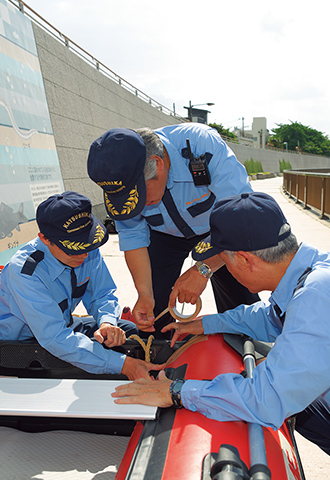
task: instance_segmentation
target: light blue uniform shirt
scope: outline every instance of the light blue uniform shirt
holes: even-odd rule
[[[215,201],[227,196],[252,191],[245,168],[236,158],[234,154],[222,139],[217,131],[205,125],[192,123],[187,124],[168,126],[155,130],[167,151],[171,163],[167,182],[167,186],[182,217],[196,235],[207,233],[209,229],[209,218]],[[148,223],[153,230],[179,237],[183,237],[166,210],[165,205],[161,202],[155,205],[146,206],[140,214],[132,219],[125,221],[116,222],[116,228],[118,232],[120,249],[126,251],[148,246],[150,242]],[[186,139],[189,139],[192,152],[195,158],[203,154],[212,154],[208,165],[211,179],[211,185],[196,187],[193,182],[193,178],[189,168],[189,159],[182,156],[182,150],[187,148]]]
[[[114,294],[116,287],[105,263],[98,249],[90,252],[82,265],[75,268],[77,280],[77,286],[83,293],[81,298],[71,299],[71,268],[64,265],[53,256],[38,237],[18,251],[4,268],[0,276],[0,340],[25,340],[35,338],[41,346],[57,357],[91,373],[120,373],[126,356],[110,350],[106,350],[100,343],[90,340],[85,334],[74,332],[70,325],[70,314],[81,299],[89,315],[93,316],[99,325],[105,322],[116,325],[120,314],[120,310],[117,299]],[[22,268],[30,255],[37,250],[44,252],[44,258],[39,262],[31,275],[21,273]]]
[[[317,398],[322,395],[326,403],[330,401],[330,254],[321,252],[303,242],[276,289],[272,294],[268,303],[258,302],[250,306],[242,305],[233,310],[224,313],[203,317],[204,334],[212,334],[217,332],[234,333],[243,333],[258,340],[275,343],[266,360],[254,368],[253,379],[246,379],[238,374],[228,374],[220,375],[210,382],[188,380],[184,385],[182,391],[182,401],[185,408],[202,413],[208,417],[221,421],[229,421],[242,420],[278,429],[287,417],[303,410]],[[296,289],[298,280],[308,266],[312,268],[302,287]],[[283,327],[274,309],[275,303],[281,309],[281,316],[285,312],[285,321]]]

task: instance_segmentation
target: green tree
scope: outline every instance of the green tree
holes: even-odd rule
[[[218,133],[222,136],[224,136],[234,140],[235,141],[237,141],[237,139],[235,135],[227,129],[222,126],[224,125],[220,124],[210,123],[208,125],[218,131]]]
[[[330,156],[330,140],[328,136],[308,126],[305,126],[298,122],[292,122],[289,124],[276,124],[279,126],[273,129],[274,135],[270,136],[269,143],[273,146],[279,148],[283,148],[284,143],[287,142],[288,148],[290,150],[295,150],[298,148],[307,153],[319,154],[321,155]]]

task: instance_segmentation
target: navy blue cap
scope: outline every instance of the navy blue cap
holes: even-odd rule
[[[225,250],[234,251],[254,251],[273,247],[290,235],[291,231],[290,226],[285,233],[280,234],[281,227],[287,223],[286,219],[281,209],[275,200],[270,196],[264,193],[254,192],[250,192],[234,196],[226,197],[216,203],[210,217],[210,227],[211,235],[197,244],[193,252],[193,258],[196,260],[203,260]]]
[[[146,159],[146,147],[142,137],[132,130],[121,128],[115,128],[106,132],[92,143],[89,153],[87,165],[89,177],[104,190],[104,200],[106,209],[110,217],[115,220],[126,220],[134,217],[140,213],[144,207],[146,202],[146,183],[144,177],[144,167]]]
[[[40,204],[37,209],[36,215],[36,219],[41,233],[68,255],[80,255],[91,251],[103,245],[108,239],[108,232],[104,226],[91,212],[92,208],[91,201],[86,197],[78,193],[71,191],[67,191],[63,193],[51,196]]]

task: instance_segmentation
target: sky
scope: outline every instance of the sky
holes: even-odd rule
[[[252,128],[253,117],[267,117],[267,127],[270,131],[278,125],[297,121],[330,136],[330,43],[329,22],[330,0],[317,0],[306,2],[299,0],[235,0],[231,1],[215,0],[80,0],[23,0],[35,11],[65,35],[121,77],[163,105],[183,116],[188,116],[184,106],[197,105],[210,111],[208,119],[209,123],[218,123],[229,129],[236,127]],[[215,106],[203,106],[213,102]]]

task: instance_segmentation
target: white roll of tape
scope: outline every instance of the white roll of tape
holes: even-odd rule
[[[195,311],[193,314],[187,315],[180,314],[174,306],[174,308],[168,307],[170,313],[172,317],[181,322],[186,322],[191,321],[196,318],[200,311],[202,307],[202,302],[200,297],[198,297],[195,307]]]

